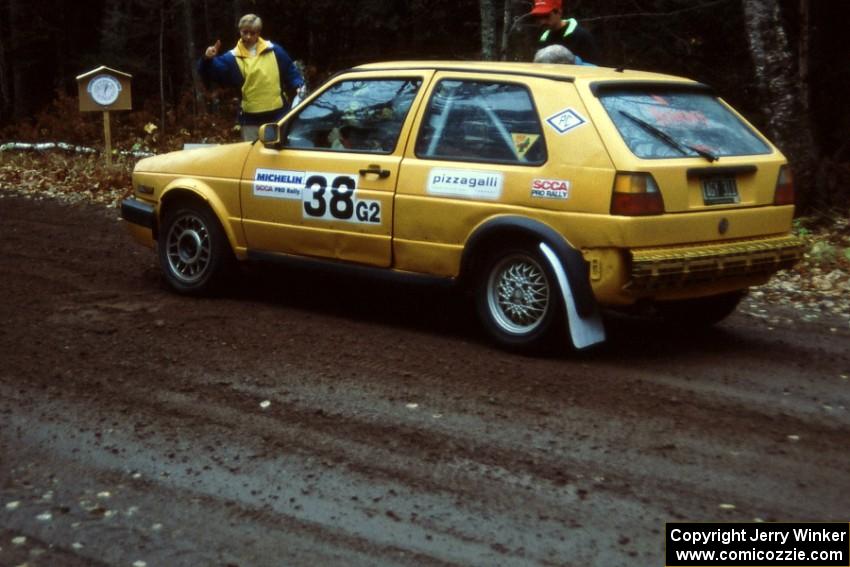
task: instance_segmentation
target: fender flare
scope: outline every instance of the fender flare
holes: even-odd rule
[[[582,318],[592,318],[598,314],[598,307],[590,284],[589,267],[581,252],[571,246],[562,235],[549,226],[539,221],[519,216],[502,216],[487,221],[474,230],[462,252],[460,279],[466,280],[472,275],[476,255],[485,241],[499,234],[519,234],[530,237],[540,243],[545,243],[551,249],[564,269],[575,304],[577,314]]]
[[[159,227],[162,211],[162,204],[173,196],[173,192],[187,193],[205,203],[210,208],[220,224],[234,252],[240,245],[240,239],[234,230],[230,222],[227,222],[229,217],[225,205],[211,188],[195,179],[189,178],[180,178],[172,181],[163,189],[159,199],[156,222]]]

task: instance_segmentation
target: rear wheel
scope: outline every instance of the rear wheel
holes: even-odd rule
[[[233,258],[229,243],[218,220],[208,207],[195,203],[180,203],[166,210],[159,238],[159,260],[166,281],[171,288],[181,293],[194,294],[203,294],[211,291],[221,282],[232,266]]]
[[[502,346],[519,349],[536,349],[547,346],[559,319],[561,301],[552,272],[540,254],[530,248],[505,251],[492,255],[481,274],[476,295],[476,300],[479,316],[487,332]]]
[[[663,320],[681,328],[702,328],[709,327],[718,323],[733,313],[742,299],[747,294],[744,292],[735,292],[713,296],[676,301],[658,302],[655,306],[657,312]]]

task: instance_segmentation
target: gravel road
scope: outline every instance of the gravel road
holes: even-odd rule
[[[850,327],[840,315],[804,318],[789,307],[751,300],[717,329],[688,336],[647,321],[615,318],[608,322],[610,341],[592,352],[535,359],[503,352],[487,344],[466,298],[450,291],[253,266],[223,298],[182,298],[163,289],[153,253],[132,243],[113,208],[7,196],[0,200],[0,548],[0,565],[58,566],[501,565],[661,566],[665,521],[849,521],[850,500]]]

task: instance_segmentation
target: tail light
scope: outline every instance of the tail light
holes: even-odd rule
[[[662,196],[656,183],[651,175],[646,173],[618,173],[615,178],[611,207],[611,215],[634,216],[659,215],[664,213],[664,205]]]
[[[795,202],[795,196],[793,178],[791,170],[787,165],[783,165],[780,169],[774,197],[774,205],[793,205]]]

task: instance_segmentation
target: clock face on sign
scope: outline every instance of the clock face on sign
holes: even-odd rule
[[[115,78],[108,75],[99,75],[92,79],[89,84],[87,89],[94,102],[102,106],[107,106],[112,104],[117,100],[121,90],[121,83]]]

